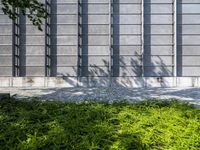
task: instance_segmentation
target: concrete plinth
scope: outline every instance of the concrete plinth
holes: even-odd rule
[[[74,77],[4,77],[0,78],[0,88],[12,87],[19,88],[61,88],[82,87],[118,87],[139,88],[148,88],[155,87],[164,88],[168,87],[171,88],[180,87],[178,88],[184,87],[182,88],[189,87],[200,87],[200,77],[160,77],[162,78],[156,77],[116,77],[118,78],[113,77],[109,78],[110,77],[78,77],[80,78]]]

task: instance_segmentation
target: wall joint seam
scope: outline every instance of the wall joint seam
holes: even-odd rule
[[[81,65],[82,59],[82,55],[81,57],[82,51],[82,41],[81,43],[82,37],[81,38],[82,34],[81,36],[82,32],[82,18],[81,14],[82,10],[82,4],[81,6],[82,0],[77,0],[77,12],[78,10],[77,15],[77,41],[78,39],[77,44],[78,55],[77,66],[77,72],[78,70],[77,76],[80,77],[82,76],[82,63]]]
[[[19,10],[17,7],[14,11],[17,13],[17,17],[14,21],[13,19],[12,33],[13,35],[12,40],[13,44],[12,42],[13,60],[13,73],[12,73],[14,77],[19,77],[20,75],[20,59],[19,61],[20,57],[19,42],[19,34],[20,30],[19,23]]]
[[[141,0],[141,46],[142,44],[141,49],[141,55],[140,53],[141,57],[141,75],[143,78],[145,73],[143,72],[145,71],[144,66],[144,44],[145,46],[144,39],[145,34],[144,31],[144,0]]]
[[[51,42],[50,36],[51,32],[50,34],[51,30],[50,23],[51,17],[50,19],[51,7],[51,0],[46,0],[45,3],[45,5],[47,13],[47,18],[45,20],[45,76],[47,77],[51,76],[51,44],[50,40]]]
[[[173,67],[174,71],[173,69],[174,75],[173,73],[174,77],[177,77],[177,71],[178,73],[177,66],[177,0],[174,0],[173,11],[174,16],[173,19],[173,26],[174,24],[173,31],[174,31],[173,35],[174,33],[173,44],[174,42],[173,47],[173,53],[174,59],[173,57],[174,64],[173,62],[174,69]]]
[[[110,55],[109,60],[110,58],[109,63],[109,71],[110,85],[111,87],[111,77],[115,76],[114,75],[113,68],[113,8],[114,10],[113,6],[114,8],[113,4],[113,0],[110,0],[109,3],[109,45]]]

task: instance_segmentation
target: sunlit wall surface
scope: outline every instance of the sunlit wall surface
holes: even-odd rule
[[[32,26],[30,22],[27,18],[20,15],[20,9],[17,20],[12,21],[0,11],[0,76],[14,76],[18,77],[33,76],[40,77],[44,76],[89,77],[154,77],[193,76],[200,76],[200,0],[40,0],[45,4],[48,11],[48,17],[42,24],[43,31],[38,31],[36,27]]]

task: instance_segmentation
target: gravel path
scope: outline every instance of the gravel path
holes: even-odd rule
[[[138,101],[146,99],[169,99],[174,98],[189,102],[198,106],[200,106],[200,88],[183,88],[185,89],[177,88],[151,88],[147,89],[141,88],[123,88],[119,87],[121,88],[65,88],[41,89],[37,88],[33,89],[34,88],[26,89],[28,88],[23,89],[23,88],[19,89],[13,88],[1,88],[0,91],[4,93],[9,92],[13,95],[18,98],[22,98],[39,97],[45,100],[50,100],[71,101],[82,101],[89,100],[106,101],[110,102],[123,100],[134,101]]]

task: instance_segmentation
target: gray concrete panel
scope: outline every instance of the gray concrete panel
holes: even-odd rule
[[[8,16],[4,15],[1,9],[0,11],[0,76],[12,76],[13,74],[13,65],[12,46],[13,48],[12,43],[13,33],[12,24],[12,20],[9,19]],[[0,6],[1,7],[2,7],[1,3]]]
[[[167,1],[147,0],[149,1],[144,1],[144,63],[143,61],[144,69],[144,76],[173,76],[173,54],[175,50],[173,46],[174,27],[173,20],[173,5],[172,1]]]
[[[1,67],[0,65],[0,76],[3,77],[12,76],[12,67]]]

